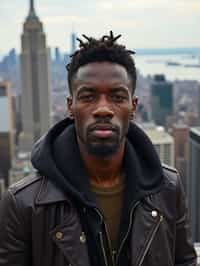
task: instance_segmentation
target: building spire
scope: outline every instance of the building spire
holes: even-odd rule
[[[36,16],[36,13],[34,7],[34,0],[30,0],[30,7],[29,16]]]

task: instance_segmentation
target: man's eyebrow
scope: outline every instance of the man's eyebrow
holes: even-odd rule
[[[95,89],[93,87],[83,86],[79,88],[77,93],[79,94],[83,92],[94,92]]]
[[[110,90],[113,92],[128,92],[129,89],[127,87],[121,86],[117,86],[113,88]]]

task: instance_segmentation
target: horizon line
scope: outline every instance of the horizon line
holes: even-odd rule
[[[147,48],[141,47],[143,48],[137,47],[133,48],[133,50],[144,51],[154,51],[158,50],[163,51],[173,51],[177,50],[182,51],[186,50],[184,51],[195,50],[199,50],[200,52],[200,46],[189,46],[179,47],[175,46],[177,47],[145,47]],[[16,49],[17,48],[13,47],[11,48],[5,53],[6,52],[1,52],[1,49],[0,52],[0,56],[4,56],[8,54],[12,49],[15,49],[16,53],[16,54],[20,54],[20,52],[16,51]],[[52,49],[52,50],[56,48],[57,47],[62,51],[64,51],[61,53],[68,53],[68,52],[66,49],[65,51],[61,48],[57,46],[48,46],[48,48]],[[70,52],[69,53],[70,55]]]

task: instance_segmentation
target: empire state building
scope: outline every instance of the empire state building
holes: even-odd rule
[[[42,24],[36,14],[34,6],[34,1],[30,0],[30,8],[29,13],[23,25],[23,33],[21,37],[21,69],[22,91],[22,132],[20,141],[21,143],[20,148],[25,152],[29,152],[31,149],[33,144],[47,131],[50,126],[50,87],[49,54],[46,45],[46,39]]]

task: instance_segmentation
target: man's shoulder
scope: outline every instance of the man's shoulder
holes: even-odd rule
[[[166,164],[162,164],[162,167],[165,172],[168,172],[172,174],[178,174],[178,173],[177,169],[173,167]]]
[[[15,183],[12,184],[8,189],[8,191],[12,193],[12,194],[16,194],[21,191],[30,187],[32,187],[36,186],[36,187],[41,184],[42,180],[44,177],[39,174],[40,173],[35,172],[35,173],[28,175],[25,177],[21,179]]]
[[[29,175],[9,187],[8,192],[11,196],[14,196],[14,199],[24,206],[43,205],[54,203],[58,202],[69,201],[69,200],[67,196],[59,186],[58,186],[47,177],[42,175],[41,174],[36,172],[35,174]]]
[[[163,171],[165,180],[165,182],[168,186],[169,187],[173,188],[174,189],[178,189],[176,188],[182,186],[182,183],[181,178],[178,171],[177,170],[177,169],[171,166],[164,164],[162,164]]]
[[[43,178],[42,176],[37,173],[33,173],[23,178],[17,182],[12,184],[4,193],[2,196],[0,203],[1,205],[0,209],[3,208],[5,212],[5,206],[9,207],[11,210],[15,209],[26,209],[26,207],[33,207],[37,194],[39,193]]]

